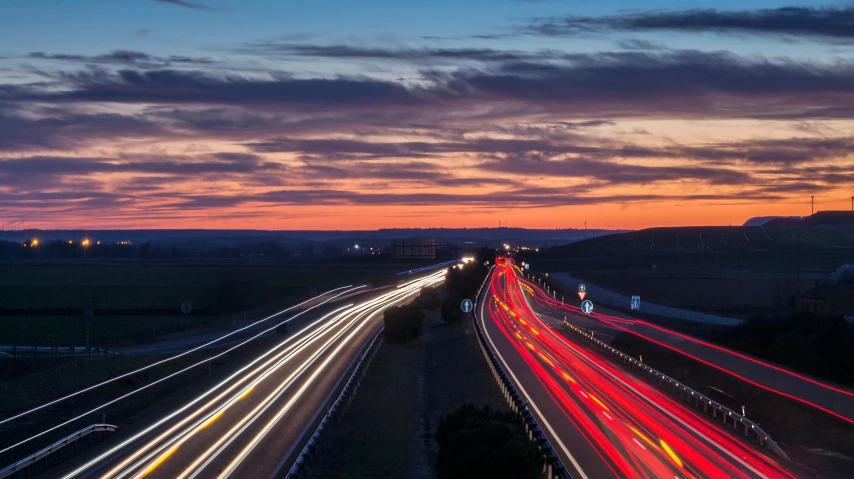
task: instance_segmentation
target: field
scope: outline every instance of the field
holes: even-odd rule
[[[748,318],[758,314],[773,315],[792,312],[792,293],[808,290],[820,283],[828,281],[832,272],[843,264],[854,263],[854,224],[835,225],[720,227],[654,228],[628,233],[610,235],[519,256],[518,261],[526,260],[539,272],[567,272],[576,277],[626,295],[640,295],[644,301],[719,315]]]
[[[91,345],[110,345],[151,340],[162,335],[182,330],[184,319],[179,307],[183,301],[191,301],[194,309],[188,320],[188,328],[195,329],[219,325],[247,311],[250,317],[283,308],[329,289],[350,284],[385,283],[393,280],[396,273],[425,263],[383,261],[360,259],[305,263],[194,261],[151,261],[29,262],[0,264],[0,344],[79,345],[85,343],[84,308],[94,308],[94,320],[89,328]]]

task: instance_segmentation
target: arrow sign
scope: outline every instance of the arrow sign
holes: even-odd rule
[[[582,302],[581,307],[582,312],[586,314],[591,314],[593,310],[593,304],[590,300],[586,300]]]
[[[583,301],[586,295],[586,291],[578,291],[578,295],[581,300]]]
[[[461,308],[464,313],[468,313],[472,311],[473,309],[473,304],[471,300],[469,299],[464,299],[461,303]]]

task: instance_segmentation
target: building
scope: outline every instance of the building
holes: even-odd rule
[[[825,316],[854,316],[854,284],[838,283],[828,283],[817,286],[805,292],[794,294],[795,302],[795,307],[798,312],[807,312]]]
[[[392,257],[404,259],[436,259],[436,243],[435,239],[396,239],[391,241]]]

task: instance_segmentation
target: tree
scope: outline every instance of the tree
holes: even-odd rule
[[[434,311],[440,308],[440,299],[438,291],[433,287],[423,287],[415,301],[422,308],[429,311]]]
[[[437,441],[440,447],[437,463],[438,475],[440,479],[450,479],[478,477],[485,477],[503,479],[539,479],[542,470],[543,456],[536,445],[528,439],[521,417],[515,413],[491,411],[487,405],[477,410],[473,404],[465,404],[457,410],[441,419],[437,429]]]
[[[457,323],[462,321],[463,315],[461,308],[460,303],[450,299],[447,299],[441,303],[441,315],[444,322],[451,323]]]
[[[384,335],[390,341],[400,343],[418,339],[422,333],[423,327],[423,312],[419,306],[413,303],[407,305],[387,308],[384,312],[383,323],[384,321]]]

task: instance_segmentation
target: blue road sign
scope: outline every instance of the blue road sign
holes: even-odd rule
[[[473,304],[471,300],[469,299],[464,299],[461,303],[461,308],[464,313],[468,313],[472,311],[473,309]]]
[[[632,296],[631,301],[631,309],[634,310],[639,310],[640,308],[640,296]]]
[[[581,305],[581,310],[586,314],[591,314],[593,310],[593,303],[589,300],[584,300]]]
[[[530,268],[530,264],[526,263],[524,266],[524,269],[529,270]]]
[[[582,284],[579,284],[578,289],[579,292],[586,292],[586,285]]]

